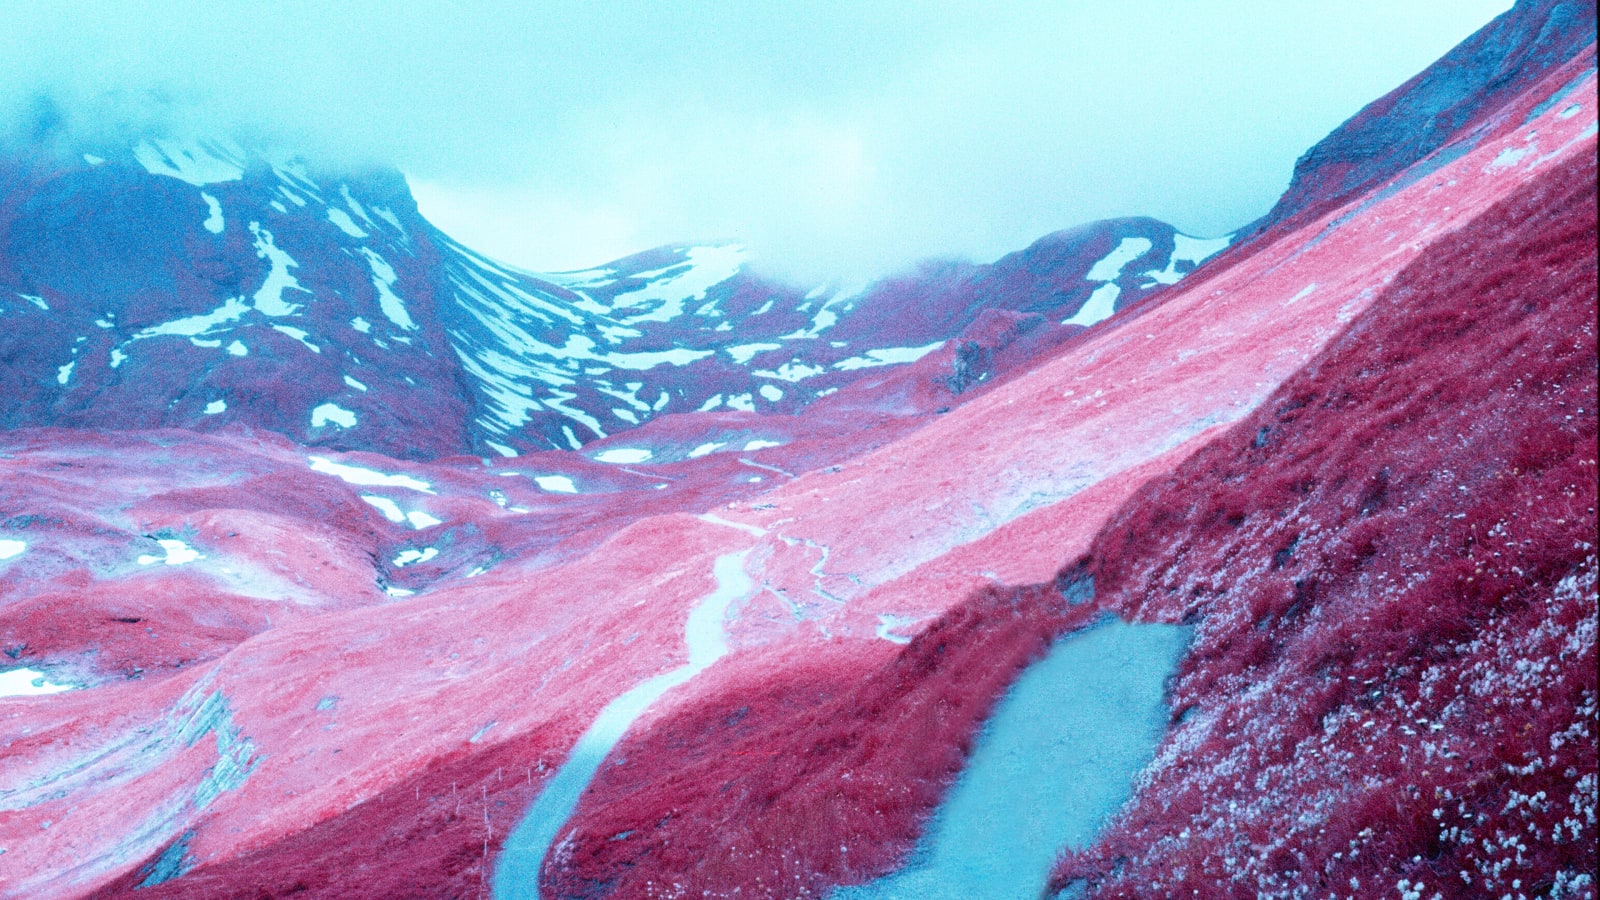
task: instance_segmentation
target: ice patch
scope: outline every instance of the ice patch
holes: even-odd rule
[[[1084,276],[1086,280],[1107,282],[1113,281],[1119,277],[1124,266],[1146,253],[1154,246],[1149,239],[1140,237],[1128,237],[1121,240],[1116,248],[1106,256],[1095,262]]]
[[[743,451],[748,452],[769,448],[783,446],[782,442],[758,439],[747,442],[743,447]]]
[[[533,480],[545,491],[563,493],[578,493],[575,483],[570,477],[562,475],[543,475],[541,476],[533,476]]]
[[[784,391],[772,385],[762,385],[758,391],[762,397],[766,399],[770,402],[776,402],[782,399]]]
[[[653,456],[652,451],[642,448],[616,448],[603,451],[594,457],[595,461],[614,464],[634,464],[646,462]]]
[[[388,520],[394,523],[401,523],[406,521],[406,516],[395,501],[388,498],[376,495],[360,495],[360,499],[379,510]]]
[[[215,415],[224,412],[227,408],[226,401],[220,399],[209,402],[204,409],[204,414],[209,415]]]
[[[332,424],[342,429],[347,429],[353,427],[357,424],[357,419],[354,413],[331,402],[320,405],[313,409],[311,419],[311,427],[317,428]]]
[[[57,380],[59,384],[64,386],[68,384],[76,362],[75,360],[58,367]]]
[[[103,164],[106,162],[105,158],[95,155],[87,153],[83,153],[82,157],[86,163],[92,166],[98,166]]]
[[[10,539],[0,539],[0,560],[9,559],[20,555],[26,550],[27,546],[26,542],[20,540]]]
[[[403,551],[394,558],[393,563],[397,568],[426,562],[436,557],[439,551],[435,548],[429,547],[421,551],[410,549]]]
[[[255,239],[255,248],[259,257],[268,261],[271,267],[261,287],[254,295],[254,308],[265,315],[275,317],[291,315],[301,306],[284,301],[283,294],[287,290],[305,291],[288,269],[299,266],[294,259],[274,244],[272,233],[255,222],[251,222],[249,228]]]
[[[698,458],[710,454],[725,445],[721,442],[711,442],[702,444],[691,450],[688,454],[688,458]]]
[[[727,401],[727,405],[731,408],[747,412],[754,412],[754,405],[752,395],[748,393],[730,396]]]
[[[364,392],[369,391],[366,385],[350,376],[344,375],[342,380],[351,388]]]
[[[1120,287],[1114,283],[1106,283],[1095,289],[1078,312],[1061,323],[1065,325],[1073,325],[1092,326],[1110,317],[1115,312],[1114,305],[1120,294]]]
[[[352,328],[356,331],[363,334],[370,333],[371,327],[370,323],[363,318],[358,316],[353,318],[350,323]]]
[[[112,349],[109,355],[109,366],[114,369],[119,367],[129,356],[119,347]]]
[[[1564,109],[1558,114],[1558,118],[1563,120],[1572,118],[1581,112],[1582,108],[1581,104],[1572,104]]]
[[[945,342],[939,341],[920,347],[894,347],[869,350],[865,356],[852,357],[834,364],[834,368],[847,371],[879,366],[899,364],[914,362],[941,346]]]
[[[42,297],[34,295],[18,294],[18,296],[28,301],[43,311],[49,311],[50,306]]]
[[[202,224],[205,229],[214,234],[221,234],[225,228],[225,222],[219,201],[208,193],[202,191],[200,195],[208,208],[208,217]]]
[[[723,395],[719,393],[709,398],[701,405],[697,411],[702,412],[708,412],[713,410],[722,405],[724,401]]]
[[[75,686],[68,684],[50,682],[44,672],[30,668],[19,668],[0,672],[0,697],[47,695],[72,690]]]
[[[180,565],[204,558],[201,554],[191,548],[183,541],[174,539],[158,539],[157,542],[164,551],[162,556],[148,555],[140,555],[136,560],[139,565],[146,566],[162,563],[169,566]]]
[[[238,180],[243,177],[243,167],[233,161],[219,157],[215,152],[226,152],[225,148],[215,144],[208,147],[200,142],[190,143],[166,140],[143,140],[133,148],[134,157],[149,173],[176,178],[198,187],[214,183]]]
[[[345,210],[334,208],[328,208],[328,218],[335,226],[348,235],[358,239],[367,237],[368,233],[359,227]]]
[[[485,440],[485,444],[501,456],[509,458],[516,457],[519,455],[515,449],[500,443]]]
[[[409,315],[402,300],[391,290],[397,279],[396,272],[384,258],[367,248],[362,248],[362,252],[366,258],[373,275],[373,284],[379,296],[380,309],[389,320],[402,329],[413,330],[417,327]]]
[[[227,346],[226,351],[230,356],[241,357],[248,354],[248,347],[238,340],[234,340]]]

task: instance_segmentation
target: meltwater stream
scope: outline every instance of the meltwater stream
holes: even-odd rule
[[[689,659],[685,665],[643,681],[608,704],[577,742],[565,762],[545,786],[531,808],[507,838],[496,868],[493,895],[501,900],[538,900],[538,877],[548,849],[574,811],[580,797],[607,756],[637,718],[666,691],[693,678],[727,652],[724,622],[730,603],[751,593],[754,585],[744,571],[742,552],[718,557],[714,567],[716,589],[698,602],[687,619],[686,638]]]
[[[832,900],[1007,900],[1040,897],[1058,851],[1086,846],[1104,823],[1129,797],[1134,776],[1150,759],[1169,719],[1164,685],[1188,643],[1191,629],[1181,626],[1129,624],[1113,620],[1060,639],[1045,658],[1030,666],[1011,687],[984,728],[968,765],[934,817],[928,833],[906,869],[868,884],[834,891]]]

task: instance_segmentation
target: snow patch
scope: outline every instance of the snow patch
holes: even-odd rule
[[[414,529],[421,530],[441,524],[442,520],[422,511],[412,511],[407,513],[405,517]]]
[[[68,684],[50,682],[44,672],[30,668],[20,668],[0,672],[0,697],[47,695],[72,690],[75,686]]]
[[[310,468],[314,471],[335,476],[348,483],[360,486],[402,487],[425,493],[434,493],[430,483],[405,475],[391,475],[362,467],[332,462],[326,458],[312,455],[309,459]]]
[[[780,349],[782,345],[774,343],[754,343],[723,348],[733,359],[736,364],[744,365],[750,361],[755,355],[770,350]]]
[[[615,464],[635,464],[645,462],[652,458],[653,454],[652,450],[641,448],[615,448],[606,450],[596,455],[594,459],[599,462]]]
[[[306,291],[289,270],[299,265],[292,257],[274,244],[272,233],[255,222],[251,222],[249,228],[255,239],[255,248],[259,258],[269,261],[270,269],[261,287],[254,295],[254,308],[265,315],[275,317],[290,315],[302,307],[285,301],[282,296],[286,290]]]
[[[26,542],[20,540],[10,539],[0,539],[0,560],[9,559],[20,555],[26,550],[27,546]]]
[[[667,322],[683,314],[686,304],[704,300],[709,289],[737,275],[742,267],[746,253],[743,247],[735,244],[689,247],[682,262],[656,270],[639,273],[632,277],[645,280],[655,279],[640,288],[617,295],[613,301],[613,311],[654,306],[646,311],[620,320],[625,326],[648,321]]]
[[[321,350],[319,346],[309,341],[307,332],[301,329],[289,326],[281,325],[272,325],[273,329],[294,339],[313,352],[320,354]]]
[[[783,446],[782,442],[758,439],[747,442],[744,446],[742,451],[749,452],[769,448]]]
[[[201,192],[200,196],[208,208],[208,217],[202,224],[205,229],[214,234],[221,234],[225,228],[225,222],[219,201],[208,192]]]
[[[369,391],[366,385],[350,376],[346,375],[342,378],[346,385],[362,392]]]
[[[226,150],[214,143],[209,147],[199,142],[192,143],[168,140],[144,140],[133,148],[134,157],[149,173],[176,178],[198,187],[214,183],[238,180],[243,177],[243,167],[236,162],[215,155]]]
[[[1106,282],[1112,281],[1120,277],[1122,268],[1148,251],[1154,246],[1149,239],[1141,237],[1128,237],[1121,240],[1116,248],[1107,255],[1095,262],[1084,276],[1086,280]]]
[[[869,350],[865,356],[856,356],[835,363],[833,367],[840,370],[849,371],[872,367],[914,362],[941,346],[945,342],[939,341],[920,347],[894,347]]]
[[[776,402],[782,399],[784,394],[782,390],[772,385],[762,385],[758,390],[762,397],[771,402]]]
[[[367,232],[360,228],[346,211],[336,208],[329,208],[327,214],[330,221],[343,232],[352,237],[360,239],[368,236]]]
[[[1114,305],[1120,294],[1120,287],[1114,283],[1106,283],[1095,289],[1079,310],[1072,316],[1061,323],[1065,325],[1073,325],[1092,326],[1110,317],[1115,312]]]
[[[157,543],[163,548],[163,555],[159,556],[151,555],[140,555],[136,560],[139,565],[146,566],[162,563],[169,566],[182,565],[205,557],[180,540],[172,539],[158,539]]]
[[[248,354],[248,347],[238,340],[234,340],[227,346],[226,351],[230,356],[241,357]]]
[[[688,458],[698,458],[709,454],[724,446],[723,442],[708,442],[700,445],[691,450],[688,454]]]
[[[69,381],[76,362],[75,360],[58,367],[57,374],[57,379],[58,384],[65,386]]]
[[[403,329],[415,331],[417,327],[409,316],[403,301],[391,290],[397,279],[396,272],[383,257],[367,248],[362,248],[362,252],[368,261],[373,277],[373,284],[379,296],[380,309],[391,322]]]
[[[429,547],[420,551],[412,549],[404,550],[393,559],[393,566],[399,567],[426,562],[438,556],[438,549]]]
[[[400,523],[406,521],[406,516],[395,501],[388,498],[376,495],[360,495],[360,499],[379,510],[388,520],[394,523]]]
[[[353,412],[331,402],[326,402],[313,409],[311,420],[311,427],[317,428],[332,424],[342,429],[353,428],[357,423],[357,418]]]
[[[224,412],[227,408],[226,401],[220,399],[209,402],[204,409],[204,415],[215,415]]]
[[[540,476],[533,476],[533,480],[538,484],[540,488],[548,492],[567,493],[578,493],[578,489],[570,477],[562,475],[542,475]]]

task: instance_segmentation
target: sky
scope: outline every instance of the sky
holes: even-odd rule
[[[172,0],[75,2],[0,0],[0,131],[27,131],[45,109],[60,127],[99,139],[146,130],[227,134],[295,150],[331,165],[393,165],[405,173],[423,213],[466,245],[537,272],[579,269],[665,243],[739,239],[762,269],[796,281],[877,276],[938,256],[987,262],[1056,230],[1111,216],[1150,215],[1201,238],[1227,233],[1262,215],[1287,185],[1295,158],[1362,106],[1406,80],[1510,5],[1508,0],[1097,0],[876,0],[561,3],[467,0],[445,3]]]

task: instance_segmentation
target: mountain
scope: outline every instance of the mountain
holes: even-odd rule
[[[7,160],[0,172],[0,313],[11,325],[0,338],[3,385],[0,424],[136,429],[175,427],[209,433],[235,424],[270,430],[309,445],[419,459],[465,454],[514,456],[531,450],[574,449],[666,413],[729,410],[793,413],[859,379],[864,371],[913,361],[970,327],[988,309],[1023,313],[1059,338],[1160,291],[1228,242],[1191,239],[1152,219],[1112,220],[1053,236],[992,266],[947,265],[876,285],[820,285],[806,292],[764,280],[750,271],[743,248],[733,244],[664,247],[583,272],[536,275],[490,260],[453,241],[424,220],[397,172],[324,173],[297,158],[247,151],[227,141],[148,140],[63,160],[58,152]]]
[[[938,262],[865,288],[790,289],[759,278],[731,245],[665,247],[585,273],[531,275],[480,257],[426,225],[391,174],[331,176],[216,144],[90,161],[10,160],[0,221],[6,417],[0,457],[0,897],[675,897],[1596,896],[1598,440],[1595,5],[1522,2],[1312,150],[1278,211],[1222,246],[1132,218],[1057,233],[988,266]],[[632,370],[618,360],[647,353],[706,355]]]

